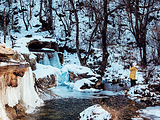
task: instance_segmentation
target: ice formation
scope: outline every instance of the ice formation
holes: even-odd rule
[[[6,86],[5,80],[6,81],[3,77],[3,74],[0,78],[0,119],[4,119],[7,120],[6,114],[4,109],[6,104],[7,104],[11,107],[12,107],[19,103],[23,105],[27,110],[27,111],[25,112],[30,113],[34,111],[36,106],[40,106],[43,102],[38,95],[35,90],[34,85],[33,75],[32,71],[30,67],[27,67],[27,69],[23,77],[18,76],[17,78],[18,86],[16,87]]]

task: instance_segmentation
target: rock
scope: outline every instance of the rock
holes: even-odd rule
[[[123,83],[119,83],[119,86],[122,87],[125,85]]]
[[[13,50],[10,48],[6,48],[5,45],[1,44],[0,45],[0,54],[9,55],[13,55],[14,54],[14,50]]]
[[[43,43],[40,41],[36,39],[33,40],[28,43],[27,42],[27,47],[30,49],[42,49],[43,47]]]
[[[5,105],[6,109],[6,113],[8,117],[10,120],[14,120],[17,116],[16,111],[15,109],[7,105]]]
[[[5,62],[12,58],[13,53],[14,55],[14,50],[13,50],[10,48],[6,48],[5,45],[1,44],[0,45],[0,61]]]
[[[82,85],[80,89],[88,89],[93,88],[100,89],[101,85],[101,78],[99,76],[97,77],[94,75],[89,75],[88,72],[79,74],[76,75],[74,72],[69,71],[69,74],[70,82],[74,82],[74,83],[78,80],[80,80],[84,78],[86,78],[90,81],[94,83],[95,84],[91,84],[89,87],[88,84],[84,84],[83,87]]]
[[[24,107],[20,104],[15,104],[17,105],[12,108],[14,108],[16,112],[18,117],[22,117],[26,116],[25,111],[26,111],[25,107]]]
[[[27,38],[31,38],[32,36],[32,34],[24,36]]]
[[[76,82],[74,81],[79,80],[78,76],[75,75],[74,72],[69,71],[69,75],[70,81]]]
[[[18,85],[17,80],[17,76],[23,77],[23,76],[26,71],[26,67],[20,69],[19,67],[19,69],[9,68],[8,69],[5,73],[5,70],[4,72],[3,75],[4,73],[4,78],[6,81],[6,85],[8,86],[17,87]],[[0,68],[3,69],[3,67]],[[6,69],[5,67],[4,69]]]
[[[41,78],[37,79],[39,80],[35,79],[36,81],[36,86],[41,89],[45,88],[49,88],[53,87],[57,85],[55,77],[52,73],[51,75],[47,75],[47,76],[43,78]]]
[[[25,60],[23,56],[16,51],[13,55],[12,58],[13,59],[17,61],[24,62],[25,62]]]
[[[55,49],[54,50],[59,52],[59,47],[57,43],[55,42],[51,42],[51,49]]]
[[[30,54],[23,54],[23,55],[25,59],[30,65],[32,70],[36,70],[36,63],[37,63],[35,58],[30,58]]]
[[[38,49],[36,50],[40,49],[39,50],[43,48],[45,48],[54,49],[54,50],[59,52],[59,47],[57,43],[55,42],[51,42],[53,41],[47,42],[49,41],[42,42],[36,39],[33,40],[28,43],[27,42],[27,46],[30,50],[34,50]]]

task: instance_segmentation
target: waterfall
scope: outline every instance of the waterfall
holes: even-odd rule
[[[52,67],[61,68],[61,64],[59,59],[58,52],[54,52],[52,53],[45,53],[44,58],[42,60],[41,59],[39,63],[45,65],[51,65]]]
[[[59,68],[61,68],[61,65],[58,54],[59,53],[55,52],[54,51],[53,56],[50,60],[50,62],[51,66]]]
[[[46,65],[50,65],[50,61],[48,57],[47,53],[45,53],[43,60],[40,61],[40,64]]]

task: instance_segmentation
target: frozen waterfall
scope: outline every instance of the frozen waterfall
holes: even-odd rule
[[[0,119],[4,119],[6,120],[8,119],[5,112],[5,106],[7,103],[10,107],[14,107],[16,104],[20,104],[26,108],[28,110],[25,112],[29,113],[33,112],[35,110],[36,106],[39,106],[44,103],[43,102],[38,95],[35,90],[34,86],[34,82],[33,75],[32,71],[30,67],[25,68],[27,69],[24,74],[23,77],[17,76],[17,80],[18,86],[16,87],[6,86],[6,81],[4,76],[2,75],[0,78]]]
[[[59,59],[58,52],[54,52],[52,53],[45,53],[44,58],[38,62],[41,64],[46,65],[51,65],[52,67],[61,68],[61,64]]]

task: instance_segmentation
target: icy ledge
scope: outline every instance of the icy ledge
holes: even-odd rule
[[[20,104],[24,107],[26,108],[26,113],[30,113],[34,111],[36,107],[36,106],[40,106],[43,102],[38,95],[35,90],[34,85],[33,75],[32,71],[30,67],[27,67],[25,72],[23,76],[24,77],[17,76],[17,82],[18,86],[16,87],[7,86],[6,80],[4,78],[5,75],[1,75],[0,78],[0,119],[4,119],[7,120],[9,119],[6,114],[5,109],[5,105],[9,105],[11,107],[15,106],[16,104]]]

